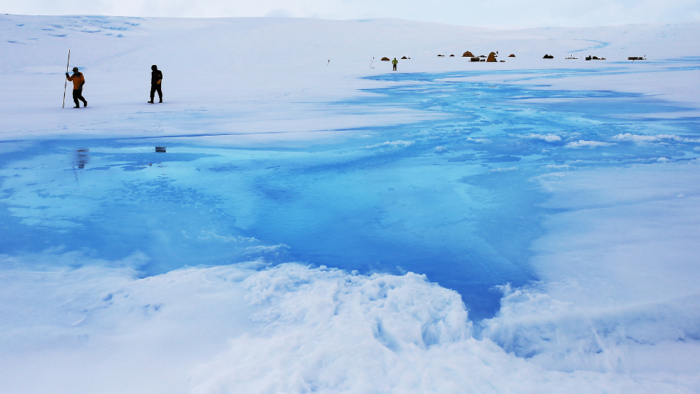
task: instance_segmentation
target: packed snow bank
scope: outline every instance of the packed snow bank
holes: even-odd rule
[[[696,162],[683,165],[656,164],[603,172],[593,170],[542,175],[537,181],[556,192],[546,206],[566,211],[552,216],[545,221],[546,234],[532,245],[537,254],[531,261],[541,282],[531,288],[517,289],[504,288],[505,297],[498,317],[489,321],[486,334],[509,350],[550,368],[569,370],[634,371],[648,373],[671,373],[694,370],[693,365],[698,365],[697,348],[697,331],[700,326],[700,289],[697,283],[700,273],[697,253],[700,204]]]
[[[303,392],[488,393],[545,391],[559,393],[582,392],[693,392],[697,385],[690,376],[665,383],[656,375],[550,371],[507,352],[488,339],[475,339],[469,317],[458,294],[428,282],[424,276],[410,273],[400,276],[377,274],[366,276],[323,267],[314,269],[298,264],[287,264],[256,272],[251,265],[184,269],[149,278],[135,279],[128,260],[114,263],[93,261],[91,266],[76,269],[43,267],[6,269],[2,273],[2,314],[13,319],[3,319],[0,340],[2,364],[0,379],[7,390],[17,393],[42,392],[66,393],[99,391],[105,393],[136,392],[165,393]],[[48,253],[44,256],[24,256],[30,262],[52,257],[62,259],[65,265],[77,259],[84,263],[85,256]],[[3,265],[23,263],[4,256]]]
[[[17,393],[50,392],[62,393],[95,392],[117,393],[122,392],[187,393],[188,373],[198,363],[206,363],[225,346],[228,338],[255,331],[257,325],[250,319],[257,308],[248,307],[244,299],[246,293],[239,283],[253,272],[249,266],[223,267],[174,271],[166,275],[139,279],[133,267],[138,266],[145,256],[136,254],[125,260],[113,262],[95,259],[78,252],[63,253],[54,250],[39,254],[0,257],[1,272],[0,341],[0,379],[5,391]]]

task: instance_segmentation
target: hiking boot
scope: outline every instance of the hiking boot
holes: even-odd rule
[[[77,105],[72,108],[80,108],[79,105]]]
[[[88,105],[87,101],[85,102],[84,103],[84,107],[87,107]]]
[[[153,104],[155,102],[153,101],[148,101],[149,104]]]
[[[162,99],[160,99],[159,103],[163,103]]]

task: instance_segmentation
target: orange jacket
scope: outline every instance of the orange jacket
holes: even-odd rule
[[[68,76],[67,78],[68,80],[73,82],[74,88],[72,89],[76,90],[81,89],[83,84],[85,83],[85,79],[83,75],[84,74],[78,72],[78,73],[74,74],[74,76]]]

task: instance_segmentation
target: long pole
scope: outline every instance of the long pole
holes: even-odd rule
[[[65,108],[65,100],[67,85],[67,78],[64,83],[64,90],[63,103],[62,108]],[[66,72],[67,74],[69,70],[70,58],[70,48],[68,54],[68,58]]]

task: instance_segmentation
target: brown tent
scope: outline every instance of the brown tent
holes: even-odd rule
[[[463,57],[474,57],[474,56],[470,51],[466,51],[462,56]]]
[[[405,56],[404,56],[400,59],[402,60],[406,60],[409,59]]]
[[[450,57],[455,57],[455,55],[453,54],[451,54]]]
[[[516,56],[513,54],[511,54],[507,57],[515,58]]]
[[[389,61],[391,60],[387,57],[383,57],[382,56],[381,61]]]
[[[496,57],[496,56],[495,52],[491,52],[488,56],[487,60],[485,61],[490,62],[497,62]]]
[[[436,56],[441,57],[445,57],[445,55],[439,54]]]

